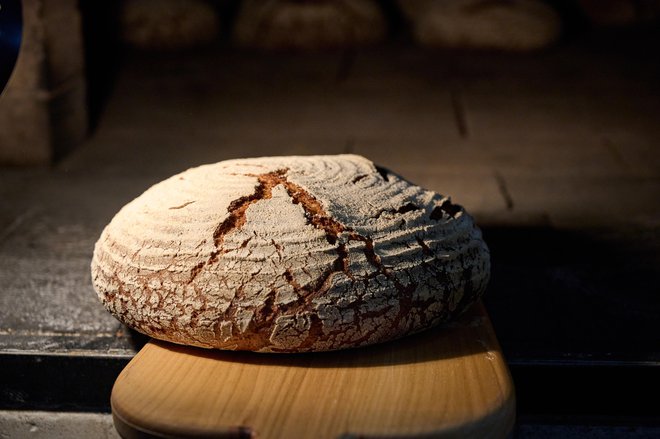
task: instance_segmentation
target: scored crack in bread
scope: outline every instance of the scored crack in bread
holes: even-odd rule
[[[490,276],[489,252],[481,233],[465,210],[445,197],[417,186],[357,155],[258,158],[231,160],[190,169],[157,184],[121,209],[107,226],[95,246],[91,269],[94,287],[107,309],[125,324],[154,338],[200,347],[268,352],[296,352],[334,350],[383,342],[427,329],[459,314],[483,294]]]

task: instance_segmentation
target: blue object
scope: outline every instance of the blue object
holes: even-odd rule
[[[22,25],[21,0],[0,0],[0,93],[4,89],[13,70],[20,48],[22,33]]]

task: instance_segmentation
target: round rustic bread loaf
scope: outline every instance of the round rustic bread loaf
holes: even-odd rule
[[[94,286],[106,308],[123,323],[154,338],[208,348],[278,352],[295,352],[333,350],[377,343],[418,332],[456,316],[483,294],[489,277],[489,251],[471,217],[448,198],[417,186],[357,155],[340,155],[336,156],[278,157],[232,160],[193,168],[157,184],[121,209],[105,229],[96,244],[91,267]]]
[[[243,0],[238,12],[234,29],[234,38],[240,45],[269,49],[316,49],[361,46],[377,43],[385,38],[387,31],[387,21],[377,2],[373,0],[272,0],[267,2],[260,0]]]
[[[204,0],[123,0],[120,17],[121,35],[124,42],[136,48],[150,50],[176,50],[190,48],[210,43],[219,35],[220,21],[213,6]]]
[[[561,21],[559,16],[551,6],[541,0],[398,0],[400,7],[412,23],[414,36],[421,44],[434,47],[453,49],[491,49],[513,51],[528,51],[540,49],[548,46],[557,40],[561,32]]]

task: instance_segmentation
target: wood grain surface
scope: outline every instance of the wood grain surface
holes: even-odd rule
[[[359,349],[323,353],[278,355],[204,350],[155,341],[149,342],[120,374],[114,386],[111,401],[115,425],[123,437],[256,437],[261,438],[412,437],[504,437],[510,433],[515,419],[515,397],[511,379],[484,307],[478,302],[456,322],[393,342]]]

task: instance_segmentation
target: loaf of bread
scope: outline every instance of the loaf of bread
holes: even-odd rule
[[[489,251],[471,217],[448,198],[418,186],[358,155],[279,157],[231,160],[190,169],[155,185],[121,209],[104,230],[95,246],[91,268],[93,285],[106,308],[123,323],[154,338],[207,348],[272,352],[299,352],[343,349],[386,341],[424,330],[456,316],[483,295],[489,278]]]
[[[373,0],[244,0],[238,12],[233,32],[235,41],[244,46],[271,49],[317,49],[361,46],[375,43],[383,40],[387,32],[387,22],[377,3]]]
[[[548,46],[557,40],[561,32],[561,24],[559,16],[553,8],[541,0],[399,0],[400,7],[411,22],[415,39],[420,43],[427,46],[450,49],[490,49],[510,51],[526,51],[540,49]]]
[[[179,50],[198,46],[210,43],[218,36],[220,21],[214,8],[205,0],[124,0],[121,4],[120,24],[122,40],[129,45],[138,49],[155,50]]]

